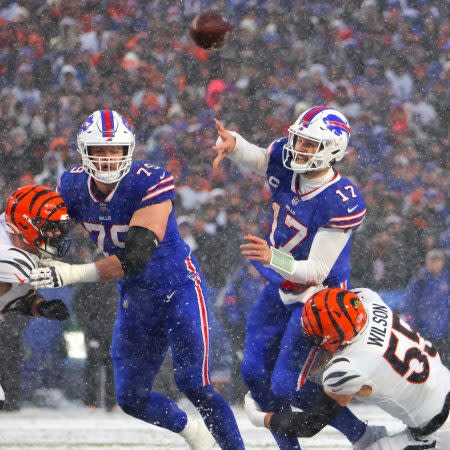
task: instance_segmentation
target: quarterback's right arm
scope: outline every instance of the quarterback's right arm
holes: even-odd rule
[[[233,131],[226,130],[221,123],[221,122],[215,119],[215,123],[217,127],[219,137],[218,138],[215,146],[211,147],[218,153],[213,163],[213,167],[217,168],[220,162],[226,155],[238,164],[250,169],[255,172],[264,176],[266,173],[268,165],[269,157],[268,149],[261,148],[247,141],[237,133]]]

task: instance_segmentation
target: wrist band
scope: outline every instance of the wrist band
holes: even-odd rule
[[[281,270],[291,275],[294,271],[294,264],[295,260],[292,256],[272,247],[271,248],[271,255],[270,266],[276,269]]]

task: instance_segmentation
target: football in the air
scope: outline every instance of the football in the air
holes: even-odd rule
[[[209,50],[217,49],[223,46],[226,38],[232,28],[230,23],[225,20],[220,14],[208,11],[210,12],[205,12],[198,15],[192,21],[189,32],[192,39],[198,46],[204,49]]]

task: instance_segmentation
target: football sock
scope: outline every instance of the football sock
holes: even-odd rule
[[[245,449],[243,441],[241,436],[234,416],[229,406],[219,394],[210,386],[205,386],[198,389],[184,391],[184,393],[198,410],[203,418],[208,428],[214,437],[221,449],[228,450],[234,450]]]

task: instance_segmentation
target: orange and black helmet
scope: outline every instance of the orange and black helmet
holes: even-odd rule
[[[339,347],[346,345],[354,339],[361,331],[367,322],[367,315],[363,305],[360,299],[354,292],[348,291],[338,288],[326,288],[316,293],[308,299],[303,309],[301,322],[305,334],[312,337],[317,338],[317,344],[331,352],[337,351]]]
[[[61,257],[67,253],[70,243],[66,238],[70,225],[70,219],[63,199],[57,192],[48,187],[39,185],[28,185],[19,188],[8,197],[6,201],[5,216],[5,223],[8,231],[21,237],[23,241],[41,250],[54,256]]]

